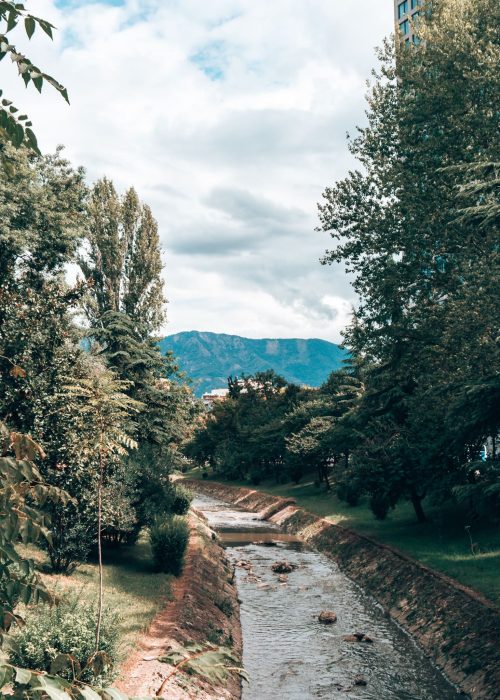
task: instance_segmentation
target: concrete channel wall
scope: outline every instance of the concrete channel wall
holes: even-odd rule
[[[447,577],[419,563],[395,549],[310,513],[294,505],[293,499],[284,499],[250,489],[207,481],[185,480],[184,484],[196,492],[214,497],[260,515],[298,537],[337,562],[342,571],[374,598],[412,637],[430,659],[466,694],[475,700],[498,700],[500,696],[500,610],[482,596]]]

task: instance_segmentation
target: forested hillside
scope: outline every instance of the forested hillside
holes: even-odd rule
[[[167,336],[159,343],[163,353],[172,350],[181,368],[194,382],[195,393],[199,395],[212,389],[225,387],[229,376],[248,374],[273,369],[292,383],[316,387],[325,381],[331,371],[340,367],[347,354],[337,345],[321,339],[252,339],[239,336],[206,332],[190,331]]]

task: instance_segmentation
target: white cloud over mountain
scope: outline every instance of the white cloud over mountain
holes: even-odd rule
[[[18,41],[34,61],[69,87],[71,107],[47,89],[41,97],[31,88],[26,92],[11,68],[2,62],[4,91],[33,118],[42,147],[49,151],[62,142],[73,164],[85,166],[90,181],[107,174],[121,190],[132,184],[151,206],[159,222],[165,257],[169,320],[165,333],[194,329],[233,333],[255,337],[320,337],[337,341],[354,299],[343,269],[321,266],[318,261],[331,239],[316,231],[316,205],[324,188],[352,168],[344,135],[364,120],[365,82],[375,61],[373,49],[392,28],[392,4],[386,0],[214,0],[135,0],[100,2],[38,0],[26,3],[31,10],[59,27],[53,44],[36,34],[30,43]]]

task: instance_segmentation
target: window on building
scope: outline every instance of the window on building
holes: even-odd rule
[[[408,0],[405,0],[399,4],[398,7],[398,19],[401,19],[408,11]]]
[[[399,24],[399,27],[402,34],[404,35],[409,33],[409,28],[410,28],[409,24],[409,20],[405,20]]]
[[[412,38],[414,46],[418,46],[421,42],[420,38],[416,35],[414,34]]]
[[[422,0],[411,0],[411,8],[412,10],[422,5]]]

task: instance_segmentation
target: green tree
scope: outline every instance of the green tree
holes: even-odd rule
[[[105,311],[123,312],[128,315],[144,338],[156,334],[165,318],[165,301],[161,276],[162,264],[157,223],[149,207],[141,202],[133,188],[129,189],[122,198],[118,195],[112,182],[104,177],[94,185],[88,202],[88,227],[85,254],[80,256],[79,263],[85,277],[92,287],[86,312],[92,325],[97,325]]]
[[[100,636],[103,606],[102,519],[103,509],[103,495],[106,472],[116,456],[121,457],[127,454],[128,449],[134,448],[138,445],[128,434],[134,430],[131,420],[131,413],[136,412],[141,408],[141,404],[127,396],[124,392],[128,387],[128,383],[118,380],[113,373],[97,363],[92,376],[87,379],[83,379],[78,383],[69,384],[64,388],[69,407],[78,415],[80,424],[82,447],[90,453],[91,459],[95,461],[98,474],[97,495],[97,539],[99,578],[98,614],[96,628],[96,654],[100,648]]]
[[[359,412],[362,439],[358,453],[374,502],[391,506],[401,497],[411,498],[419,519],[425,518],[420,504],[424,494],[450,478],[450,470],[460,479],[459,465],[466,451],[456,449],[446,432],[448,407],[443,393],[460,391],[459,387],[488,377],[498,369],[498,241],[495,226],[495,169],[483,170],[483,184],[476,183],[477,163],[496,163],[496,149],[499,42],[491,21],[497,6],[492,0],[460,0],[454,4],[436,1],[426,20],[422,17],[417,30],[423,42],[417,47],[385,45],[380,53],[381,67],[368,97],[368,124],[349,145],[362,167],[326,191],[320,210],[321,226],[337,243],[325,256],[324,263],[343,262],[355,276],[353,284],[360,297],[354,323],[345,336],[352,352],[370,368],[366,376],[366,393]]]

